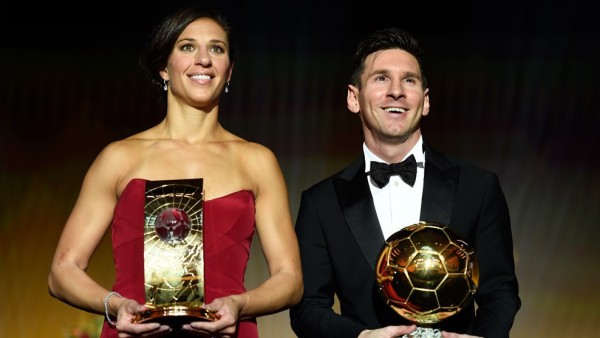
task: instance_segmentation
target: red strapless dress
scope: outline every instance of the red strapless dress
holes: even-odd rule
[[[251,243],[255,230],[255,212],[254,197],[251,191],[239,191],[214,199],[204,201],[203,231],[205,282],[205,302],[209,303],[216,298],[232,294],[245,293],[244,277],[249,257]],[[112,225],[112,240],[116,279],[112,289],[125,297],[134,299],[142,304],[145,302],[143,257],[144,253],[144,208],[146,180],[133,178],[126,186],[116,205]],[[257,320],[240,321],[236,338],[258,338]],[[109,326],[105,319],[100,338],[117,337],[117,330]],[[175,332],[168,337],[184,337],[183,332]]]

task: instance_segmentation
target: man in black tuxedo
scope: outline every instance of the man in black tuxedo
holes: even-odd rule
[[[301,254],[304,279],[304,293],[302,301],[290,310],[291,326],[299,338],[397,337],[414,331],[415,327],[386,305],[377,290],[374,269],[385,239],[405,226],[423,221],[448,225],[475,249],[479,263],[480,280],[474,301],[457,314],[436,324],[445,337],[508,337],[520,303],[514,264],[511,224],[507,204],[496,174],[473,165],[445,156],[423,141],[419,120],[429,113],[429,92],[420,57],[421,51],[419,44],[410,34],[398,29],[383,29],[372,34],[360,43],[354,55],[354,71],[347,92],[347,108],[360,117],[364,136],[363,151],[357,159],[344,169],[307,189],[302,194],[296,225]],[[374,162],[395,163],[404,160],[401,169],[387,169]],[[339,299],[340,313],[336,313],[333,308],[335,295]],[[386,177],[385,172],[392,173],[388,184]]]

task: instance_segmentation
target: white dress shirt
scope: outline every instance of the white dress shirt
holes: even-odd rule
[[[419,222],[420,216],[423,187],[425,158],[423,150],[422,138],[421,136],[415,145],[403,160],[413,154],[417,163],[417,174],[414,186],[412,187],[407,184],[397,175],[392,175],[388,184],[382,188],[378,188],[369,177],[369,184],[381,228],[385,239],[386,239],[394,233],[405,227]],[[370,172],[370,161],[385,162],[372,153],[363,142],[363,147],[365,159],[365,172]]]

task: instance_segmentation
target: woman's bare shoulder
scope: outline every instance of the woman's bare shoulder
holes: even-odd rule
[[[133,163],[134,163],[144,154],[146,149],[152,145],[154,141],[149,138],[144,136],[144,132],[114,141],[106,145],[101,151],[96,160],[96,163],[104,167],[109,166],[122,171]]]
[[[255,173],[264,173],[265,171],[269,171],[278,166],[278,161],[274,152],[267,146],[259,143],[248,141],[240,143],[237,149],[237,157],[247,165],[246,168],[253,171]]]
[[[100,173],[108,181],[116,187],[119,195],[127,181],[140,175],[140,163],[144,163],[144,157],[147,156],[148,150],[154,141],[134,135],[129,137],[111,142],[104,147],[98,156],[93,166],[96,172]]]
[[[240,142],[236,142],[235,149],[236,157],[246,163],[263,164],[272,164],[276,159],[274,152],[270,148],[265,145],[258,143],[244,140]]]
[[[257,155],[262,156],[270,156],[274,153],[270,148],[265,145],[255,142],[245,140],[241,140],[236,142],[236,146],[238,151],[239,151],[243,154]]]
[[[137,137],[135,135],[123,139],[114,141],[106,145],[102,151],[101,154],[111,157],[115,156],[119,157],[124,156],[128,156],[134,154],[144,147],[147,147],[150,141],[149,140]]]

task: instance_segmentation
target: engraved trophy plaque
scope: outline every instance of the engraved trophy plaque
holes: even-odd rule
[[[186,179],[181,180],[147,181],[145,194],[144,257],[144,272],[145,304],[148,309],[136,315],[133,322],[158,322],[169,325],[179,325],[193,321],[218,319],[216,313],[202,307],[205,299],[204,286],[203,229],[203,179]]]
[[[379,255],[376,270],[376,278],[380,293],[388,305],[401,316],[417,325],[417,331],[401,337],[405,338],[441,338],[441,331],[432,327],[436,323],[457,313],[470,303],[474,296],[479,282],[479,268],[475,253],[471,246],[445,225],[427,222],[420,222],[404,228],[393,234],[387,239]]]

